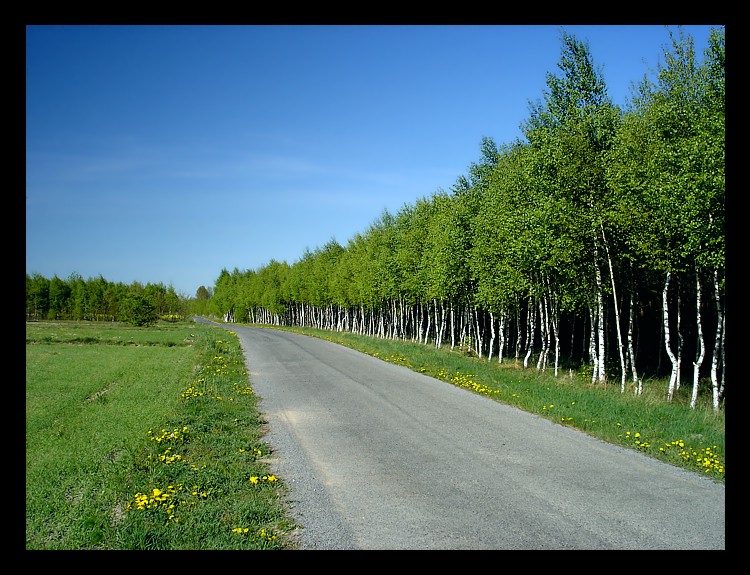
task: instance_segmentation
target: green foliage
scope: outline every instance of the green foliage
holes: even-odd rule
[[[59,320],[70,319],[96,321],[116,321],[123,320],[125,310],[120,306],[131,293],[145,297],[154,308],[159,317],[185,316],[189,311],[190,302],[176,293],[173,287],[149,283],[144,286],[137,282],[127,286],[121,283],[109,282],[101,276],[84,280],[78,273],[72,273],[66,281],[54,276],[50,279],[45,278],[39,274],[27,275],[26,284],[26,292],[27,320]]]
[[[158,315],[155,306],[144,296],[137,294],[131,294],[124,299],[121,303],[123,320],[130,323],[135,326],[144,327],[155,324],[158,319]]]

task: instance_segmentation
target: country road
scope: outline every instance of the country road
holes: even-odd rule
[[[414,549],[575,550],[725,550],[725,487],[696,474],[661,463],[640,453],[596,440],[582,433],[415,372],[323,340],[283,331],[214,323],[237,334],[244,351],[252,385],[261,400],[258,406],[270,425],[265,439],[274,450],[273,471],[287,483],[293,516],[301,525],[301,549],[378,550]]]

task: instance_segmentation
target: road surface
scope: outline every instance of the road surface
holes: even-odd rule
[[[626,550],[716,550],[725,548],[725,487],[700,475],[673,467],[637,452],[596,440],[582,433],[393,364],[320,339],[271,329],[224,325],[237,334],[244,351],[252,387],[261,399],[258,407],[270,423],[265,439],[274,451],[273,471],[289,485],[292,516],[303,526],[300,537],[301,549],[363,549]]]

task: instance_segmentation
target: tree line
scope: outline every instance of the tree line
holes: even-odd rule
[[[254,270],[222,269],[209,302],[211,311],[227,321],[314,327],[465,349],[489,361],[512,361],[539,370],[572,370],[589,374],[592,384],[604,385],[613,380],[638,396],[649,377],[669,377],[668,398],[670,402],[681,385],[692,384],[690,404],[694,408],[699,393],[709,393],[715,410],[723,407],[725,370],[725,40],[723,27],[713,29],[702,60],[696,57],[693,39],[681,29],[669,32],[670,41],[654,74],[635,83],[625,110],[613,104],[587,44],[564,32],[558,75],[548,73],[542,98],[530,104],[530,116],[520,124],[525,138],[498,147],[491,138],[482,138],[480,156],[448,191],[439,190],[402,207],[395,215],[385,210],[370,226],[343,245],[333,239],[290,264],[274,260]]]
[[[47,278],[38,273],[26,274],[26,321],[55,320],[122,321],[140,325],[150,325],[159,319],[168,320],[182,319],[191,311],[191,300],[177,294],[172,286],[166,286],[162,283],[148,283],[144,285],[137,281],[127,285],[120,282],[110,282],[100,276],[85,280],[81,275],[74,272],[66,280],[55,276]],[[206,293],[204,300],[209,298],[207,290],[201,286]]]

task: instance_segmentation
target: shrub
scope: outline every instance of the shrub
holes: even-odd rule
[[[123,316],[123,320],[135,326],[143,327],[155,324],[158,318],[156,309],[145,297],[135,294],[131,294],[124,299],[121,309]]]

